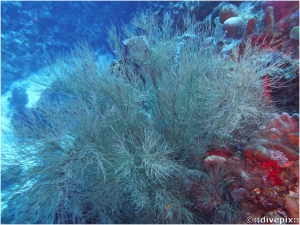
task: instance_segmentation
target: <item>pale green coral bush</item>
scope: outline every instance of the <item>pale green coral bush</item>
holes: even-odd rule
[[[123,29],[127,37],[117,35],[117,28],[111,27],[109,34],[109,42],[115,53],[119,58],[120,67],[117,73],[98,65],[92,51],[85,42],[77,44],[71,54],[58,60],[41,74],[41,80],[50,91],[61,91],[71,97],[63,104],[44,104],[40,106],[50,124],[55,125],[55,131],[49,139],[48,133],[38,128],[39,136],[22,129],[17,132],[22,141],[16,144],[18,154],[15,159],[18,164],[24,165],[25,172],[18,187],[18,193],[10,198],[8,205],[18,212],[13,221],[19,223],[187,223],[199,222],[187,206],[184,184],[189,172],[199,168],[194,159],[199,157],[205,153],[207,145],[234,140],[233,134],[237,132],[245,134],[255,125],[261,125],[270,117],[272,110],[266,103],[263,94],[261,76],[273,67],[263,68],[259,61],[252,60],[262,54],[258,48],[247,45],[243,56],[236,60],[223,60],[214,47],[203,47],[203,41],[207,36],[205,23],[194,23],[190,20],[186,20],[187,31],[202,31],[190,36],[178,30],[172,30],[172,19],[165,17],[162,27],[158,24],[152,12],[138,14],[132,23],[141,30]],[[143,65],[137,65],[124,57],[121,40],[142,34],[149,41],[151,49]],[[173,58],[181,40],[182,44],[175,63]],[[29,160],[34,163],[25,163]],[[178,64],[175,69],[174,63]]]

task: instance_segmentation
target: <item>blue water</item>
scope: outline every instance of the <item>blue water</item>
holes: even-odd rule
[[[43,61],[50,55],[64,52],[68,52],[75,42],[86,38],[95,50],[109,49],[106,40],[106,28],[113,24],[128,23],[132,16],[137,10],[148,7],[153,7],[153,5],[147,2],[107,2],[103,1],[95,2],[79,2],[75,1],[59,2],[11,2],[1,2],[1,6],[2,16],[1,21],[2,47],[1,51],[2,57],[2,61],[1,92],[4,93],[9,89],[9,85],[16,80],[27,78],[33,72],[43,67]]]

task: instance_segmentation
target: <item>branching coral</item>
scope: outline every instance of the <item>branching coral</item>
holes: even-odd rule
[[[45,84],[49,93],[63,93],[68,97],[62,101],[45,103],[41,101],[37,108],[28,109],[32,114],[24,114],[23,120],[19,118],[23,129],[18,129],[18,137],[23,141],[15,143],[17,153],[14,157],[16,165],[20,164],[25,168],[18,185],[19,192],[8,197],[8,205],[13,207],[21,216],[14,218],[16,223],[98,223],[102,222],[121,223],[188,223],[197,222],[198,218],[219,210],[219,215],[229,221],[237,203],[232,202],[231,189],[238,189],[242,182],[257,176],[256,171],[247,177],[242,161],[230,151],[218,156],[211,155],[209,159],[197,161],[203,155],[210,144],[227,143],[233,142],[235,133],[246,134],[252,132],[258,124],[264,123],[271,117],[273,110],[264,97],[264,90],[261,79],[263,75],[270,73],[278,67],[276,60],[268,66],[257,60],[262,53],[260,49],[246,42],[244,54],[234,51],[232,59],[225,61],[216,49],[203,44],[209,33],[209,24],[207,20],[201,23],[185,18],[184,25],[192,34],[186,34],[181,30],[172,28],[172,20],[167,13],[162,24],[158,24],[154,14],[148,11],[137,15],[133,22],[138,29],[123,28],[124,34],[119,36],[115,27],[111,28],[109,35],[109,42],[119,61],[113,64],[111,69],[98,65],[92,51],[85,41],[77,44],[71,54],[58,60],[41,73],[41,82]],[[274,144],[260,136],[259,144],[267,148],[280,148],[282,138]],[[198,188],[191,188],[193,197],[187,198],[186,187],[189,180]],[[41,124],[34,115],[38,109],[43,115]],[[289,159],[295,156],[286,149],[282,152]],[[284,127],[277,128],[281,132],[292,132]],[[55,132],[45,132],[45,128],[53,128]],[[283,121],[292,122],[289,118],[282,117]],[[191,171],[202,175],[191,176]],[[269,167],[260,173],[265,175]],[[234,183],[235,175],[240,180]],[[233,171],[234,165],[239,170]],[[196,207],[190,207],[194,202]],[[288,135],[287,140],[293,139]]]

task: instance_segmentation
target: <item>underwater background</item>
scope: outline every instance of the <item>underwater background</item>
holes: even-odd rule
[[[31,1],[1,1],[1,224],[15,224],[90,223],[94,224],[135,223],[220,223],[299,223],[299,1],[293,1],[118,1]]]

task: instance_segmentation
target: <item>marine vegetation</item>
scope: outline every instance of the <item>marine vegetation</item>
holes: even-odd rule
[[[238,46],[231,51],[231,56],[226,58],[220,53],[218,46],[209,45],[203,40],[213,35],[213,28],[209,19],[198,23],[188,16],[184,16],[184,29],[174,28],[172,18],[166,14],[162,21],[158,20],[156,14],[150,11],[144,11],[135,15],[130,25],[125,25],[118,30],[114,25],[108,29],[108,42],[118,59],[107,65],[99,64],[87,41],[78,42],[71,53],[59,57],[40,72],[38,82],[46,86],[35,108],[23,108],[16,110],[12,120],[14,143],[15,154],[7,157],[11,165],[4,168],[15,183],[5,198],[7,206],[2,213],[2,222],[26,223],[202,223],[223,220],[230,223],[234,222],[238,215],[240,194],[231,195],[230,188],[235,179],[231,168],[207,167],[202,159],[208,151],[218,146],[236,146],[238,137],[248,138],[261,126],[267,123],[273,116],[274,108],[266,94],[266,86],[263,78],[266,74],[270,75],[267,88],[272,87],[277,75],[271,76],[283,62],[273,60],[268,61],[272,52],[251,43],[251,39],[243,42],[242,52]]]

